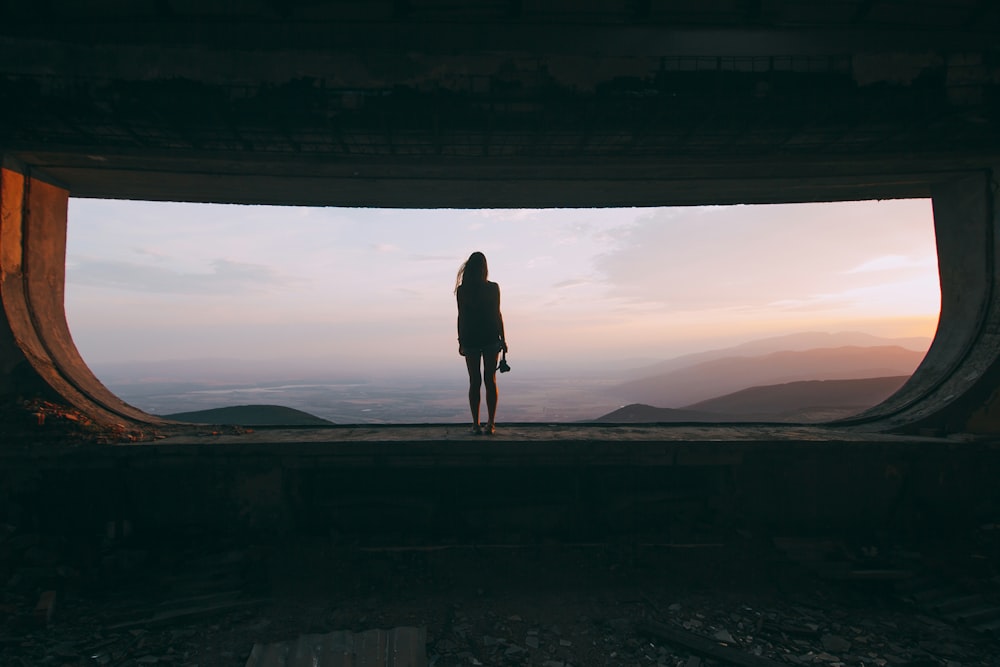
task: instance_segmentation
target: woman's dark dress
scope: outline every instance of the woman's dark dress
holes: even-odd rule
[[[493,354],[499,351],[501,347],[502,329],[500,309],[500,297],[499,286],[493,282],[465,283],[459,286],[456,294],[458,306],[458,336],[460,347],[466,354],[475,353]]]

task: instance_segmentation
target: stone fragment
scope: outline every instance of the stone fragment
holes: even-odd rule
[[[724,629],[720,629],[713,634],[713,638],[719,641],[727,643],[735,643],[735,640],[732,636],[729,631]]]
[[[528,635],[525,639],[525,644],[529,647],[535,649],[539,648],[539,638],[535,635]]]
[[[56,591],[49,590],[41,593],[41,594],[34,610],[34,618],[36,623],[41,626],[47,626],[51,621],[54,613],[56,601]]]
[[[608,621],[611,628],[618,632],[625,632],[630,629],[631,623],[628,618],[615,618]]]
[[[840,635],[828,634],[824,634],[821,638],[821,642],[825,650],[832,652],[839,653],[850,651],[852,643]]]
[[[685,663],[684,667],[701,667],[701,661],[700,657],[692,655],[688,659]]]

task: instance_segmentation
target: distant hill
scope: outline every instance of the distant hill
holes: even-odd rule
[[[730,347],[710,350],[680,356],[650,365],[633,369],[627,372],[629,379],[637,379],[661,374],[713,360],[734,357],[752,357],[779,352],[803,351],[844,347],[871,347],[896,346],[925,354],[931,343],[931,339],[927,337],[884,338],[861,332],[800,332],[791,334],[754,340]]]
[[[772,419],[813,420],[809,415],[819,415],[822,420],[851,416],[880,403],[897,391],[907,380],[909,376],[888,377],[842,380],[825,380],[799,381],[766,386],[754,387],[686,406],[683,410],[687,410]]]
[[[767,421],[790,422],[818,422],[845,418],[854,415],[887,399],[905,383],[909,376],[841,380],[798,381],[773,385],[752,387],[729,394],[689,405],[679,409],[661,408],[643,404],[631,404],[600,417],[593,421],[625,423]]]
[[[648,405],[636,403],[627,405],[612,412],[597,418],[593,422],[614,423],[652,423],[675,422],[709,422],[734,421],[726,416],[711,412],[683,409],[660,408]]]
[[[757,356],[729,357],[708,361],[620,384],[610,390],[618,397],[628,401],[668,407],[682,407],[751,387],[810,380],[861,379],[911,375],[925,356],[925,352],[906,349],[899,346],[883,346],[869,347],[845,346],[801,351],[783,351]]]
[[[188,412],[175,413],[162,416],[168,419],[185,422],[208,424],[221,424],[245,426],[313,426],[332,425],[332,422],[299,410],[277,405],[242,405]]]

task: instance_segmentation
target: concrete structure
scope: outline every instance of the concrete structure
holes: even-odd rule
[[[0,5],[0,307],[0,389],[6,397],[36,395],[67,403],[98,422],[156,423],[156,419],[124,404],[98,382],[72,345],[62,308],[67,197],[74,196],[210,202],[401,207],[509,207],[671,205],[820,201],[929,196],[933,198],[942,294],[940,329],[924,362],[898,394],[841,428],[941,436],[1000,433],[1000,265],[998,253],[1000,133],[1000,9],[990,0],[807,0],[631,1],[587,3],[585,8],[556,0],[439,3],[433,0],[232,2],[164,0],[132,3],[51,1]],[[799,466],[801,449],[782,449],[782,465]],[[869,473],[885,464],[882,452],[866,463]]]

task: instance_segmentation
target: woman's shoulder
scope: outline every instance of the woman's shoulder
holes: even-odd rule
[[[457,287],[456,291],[456,295],[460,297],[466,296],[473,299],[481,298],[485,295],[492,293],[499,293],[499,286],[496,282],[488,281],[475,284],[462,284]]]

